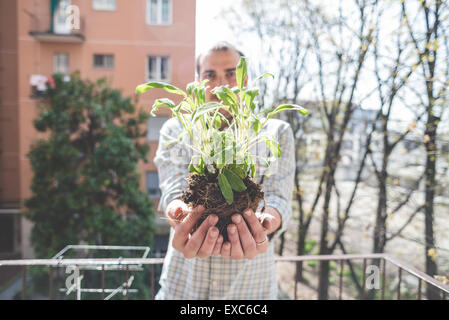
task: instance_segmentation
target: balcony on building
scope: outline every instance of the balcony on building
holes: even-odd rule
[[[43,14],[37,14],[30,12],[25,12],[31,17],[31,27],[29,33],[32,36],[39,42],[62,43],[81,43],[85,41],[84,31],[85,29],[85,21],[81,16],[77,6],[72,6],[68,0],[61,0],[57,1],[51,0],[49,13]]]

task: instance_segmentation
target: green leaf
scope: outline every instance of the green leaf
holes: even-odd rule
[[[199,172],[196,168],[191,162],[188,167],[188,170],[191,172],[199,174]]]
[[[233,91],[235,95],[236,93],[236,95],[240,93],[240,88],[239,90],[238,86],[234,86],[236,87],[232,87],[231,89],[232,93]]]
[[[186,89],[187,93],[191,96],[193,94],[193,90],[195,87],[196,82],[191,82],[187,84]]]
[[[270,73],[264,73],[264,74],[257,77],[254,81],[255,82],[256,82],[261,79],[264,78],[265,78],[269,77],[274,78],[274,75]]]
[[[252,124],[253,130],[256,132],[254,133],[258,133],[260,131],[262,123],[261,125],[260,121],[256,118],[253,122]]]
[[[198,170],[200,173],[204,173],[204,172],[206,165],[203,159],[204,158],[200,158],[198,165]]]
[[[309,111],[301,106],[293,104],[282,104],[275,108],[272,114],[274,114],[273,115],[282,111],[295,110],[297,110],[300,114],[305,115],[307,115]]]
[[[231,100],[234,105],[239,105],[239,101],[236,94],[230,89],[228,85],[226,85],[222,87],[224,91]]]
[[[156,99],[153,105],[150,113],[152,116],[156,116],[155,111],[156,111],[160,108],[168,108],[172,110],[176,108],[176,107],[173,101],[167,98],[162,98],[160,99]]]
[[[143,93],[151,89],[156,88],[163,89],[168,92],[180,95],[187,97],[187,94],[182,90],[170,84],[162,82],[147,82],[149,83],[139,85],[136,89],[136,93]]]
[[[218,176],[218,183],[221,191],[226,201],[229,205],[232,204],[233,200],[233,192],[231,187],[226,177],[223,173],[220,173]]]
[[[240,177],[232,171],[226,168],[224,168],[223,171],[223,173],[226,177],[232,189],[236,191],[241,192],[246,190],[246,186]]]
[[[230,167],[232,171],[236,174],[242,179],[244,179],[246,176],[246,174],[244,170],[238,165],[233,165]]]
[[[254,110],[254,106],[253,102],[255,98],[255,97],[259,95],[259,89],[255,88],[256,89],[252,88],[253,89],[248,89],[245,93],[245,104],[247,108],[252,108],[250,109]]]
[[[175,109],[174,109],[176,113],[180,112],[181,110],[186,112],[188,113],[192,113],[192,109],[189,103],[184,100],[182,102],[178,104]]]
[[[192,115],[192,122],[195,122],[202,116],[206,113],[211,112],[209,111],[214,111],[221,108],[226,109],[228,109],[228,107],[216,102],[210,102],[203,105],[197,109],[195,111]]]
[[[215,88],[211,90],[211,93],[215,94],[224,104],[230,106],[235,114],[237,114],[238,109],[237,108],[239,104],[238,99],[235,93],[230,89],[228,85],[216,87]]]
[[[250,173],[252,178],[256,177],[255,176],[256,169],[254,164],[250,164]]]
[[[271,139],[266,139],[266,144],[270,150],[273,155],[278,158],[280,157],[282,153],[279,146],[278,142],[275,141]]]
[[[217,130],[219,130],[221,128],[222,122],[219,116],[218,115],[214,117],[214,125]]]
[[[244,86],[244,84],[247,74],[247,59],[244,57],[240,57],[239,63],[238,64],[236,68],[236,78],[238,86],[241,90]]]

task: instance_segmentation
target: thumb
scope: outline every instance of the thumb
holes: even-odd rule
[[[180,200],[176,200],[171,203],[169,209],[168,207],[167,214],[168,218],[174,222],[176,224],[178,224],[182,222],[187,215],[191,209],[187,206],[187,204]]]
[[[271,230],[273,226],[273,222],[272,221],[273,217],[269,214],[265,213],[261,213],[263,214],[260,214],[259,219],[260,220],[263,227],[264,227],[265,231],[269,231]]]
[[[183,223],[184,223],[193,228],[194,225],[199,219],[202,215],[205,210],[205,208],[203,205],[199,205],[193,208],[187,208],[186,215],[183,221]]]
[[[186,237],[191,233],[195,225],[202,215],[205,209],[205,207],[201,205],[189,210],[185,218],[180,225],[180,227],[177,232],[185,237]]]

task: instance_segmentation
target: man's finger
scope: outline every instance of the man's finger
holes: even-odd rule
[[[192,258],[196,256],[202,245],[204,241],[209,228],[213,227],[218,221],[218,217],[215,215],[211,215],[204,220],[198,228],[193,234],[187,242],[184,248],[183,252],[186,258]],[[212,247],[213,249],[213,244]]]
[[[197,221],[199,220],[205,208],[202,206],[198,206],[189,211],[189,212],[181,223],[177,224],[175,228],[175,232],[172,244],[174,248],[181,251],[184,247],[189,238],[189,235]]]
[[[229,259],[231,254],[231,246],[230,242],[225,242],[224,244],[223,242],[221,253],[222,258],[227,259]]]
[[[204,240],[199,250],[198,251],[197,256],[200,258],[204,258],[209,257],[211,256],[214,249],[215,245],[216,244],[219,231],[216,227],[210,227]]]
[[[179,225],[179,232],[183,233],[185,235],[189,235],[197,222],[201,217],[205,209],[204,206],[200,205],[190,210],[188,214],[186,215],[184,219]]]
[[[252,209],[246,209],[244,212],[244,217],[245,219],[248,223],[252,233],[254,239],[256,243],[260,243],[266,239],[266,234],[263,226],[258,219]]]
[[[222,248],[223,240],[223,236],[221,235],[219,235],[212,253],[213,256],[219,256]]]
[[[266,230],[271,230],[273,225],[272,219],[270,218],[265,218],[262,223],[263,228]]]
[[[179,199],[175,199],[169,204],[166,210],[166,216],[170,225],[174,228],[180,223],[181,223],[190,210],[188,206],[183,201]]]
[[[248,228],[246,223],[240,214],[235,214],[237,215],[232,216],[232,220],[235,224],[237,227],[238,233],[243,250],[245,258],[250,259],[254,258],[257,254],[256,243],[249,229]]]
[[[235,260],[240,260],[244,258],[244,255],[243,250],[241,245],[237,228],[234,224],[230,224],[227,229],[228,233],[228,237],[230,241],[231,245],[231,258]]]

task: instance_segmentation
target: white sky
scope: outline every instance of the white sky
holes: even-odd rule
[[[224,18],[220,17],[220,13],[224,7],[238,6],[240,1],[238,0],[196,0],[196,56],[214,43],[220,40],[228,41],[239,46],[238,40],[233,34]],[[400,119],[408,121],[411,115],[408,111],[401,108],[396,110],[394,107],[394,117],[399,116]],[[368,91],[368,86],[364,85],[364,83],[368,84],[371,81],[361,81],[357,90],[364,90]],[[372,105],[374,106],[378,104],[373,101]],[[247,50],[246,46],[241,50]],[[266,70],[266,72],[271,72],[271,70]],[[251,52],[252,56],[255,53]]]
[[[228,41],[232,43],[234,38],[224,19],[220,18],[219,15],[221,9],[237,2],[232,0],[196,0],[196,55],[205,50],[211,45],[219,40]]]

